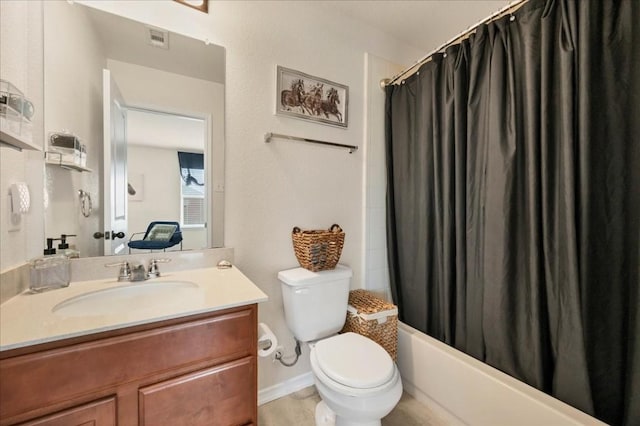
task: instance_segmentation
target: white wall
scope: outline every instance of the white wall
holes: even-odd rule
[[[22,265],[25,261],[42,253],[43,243],[43,209],[42,205],[43,183],[43,161],[41,151],[26,151],[20,152],[8,147],[0,146],[0,273]],[[0,6],[0,78],[15,84],[34,105],[35,114],[32,120],[33,143],[42,147],[43,106],[42,57],[42,4],[38,2],[13,2],[1,1]],[[26,182],[32,195],[31,211],[22,217],[18,227],[12,226],[10,218],[9,187],[14,182]]]
[[[380,80],[395,75],[401,71],[403,67],[372,54],[366,54],[367,71],[366,92],[367,99],[366,103],[367,119],[364,181],[365,211],[364,229],[365,253],[365,288],[375,292],[391,300],[391,294],[389,284],[389,271],[387,259],[386,220],[386,192],[385,133],[385,93],[380,86]]]
[[[127,153],[127,159],[128,175],[143,173],[144,179],[144,199],[140,201],[129,200],[129,214],[128,227],[130,233],[145,231],[151,220],[159,220],[180,221],[180,177],[176,150],[165,149],[142,146],[128,146]],[[175,202],[164,202],[168,199],[175,200]]]
[[[106,58],[100,38],[93,28],[83,8],[71,7],[65,2],[45,1],[44,5],[46,17],[45,24],[46,47],[45,52],[45,134],[48,139],[49,132],[69,131],[78,136],[87,147],[87,167],[93,169],[91,173],[73,171],[50,165],[46,165],[46,190],[48,194],[48,204],[45,209],[45,229],[47,238],[54,238],[64,234],[74,234],[78,236],[69,240],[80,252],[82,257],[103,255],[103,241],[92,238],[93,233],[103,230],[102,187],[101,180],[103,143],[102,70],[106,65]],[[83,190],[91,195],[93,211],[89,218],[82,216],[78,190]]]

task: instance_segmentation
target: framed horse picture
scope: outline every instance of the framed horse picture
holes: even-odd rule
[[[276,114],[290,117],[314,121],[324,124],[347,128],[348,124],[348,87],[328,80],[283,67],[277,65],[277,73]]]

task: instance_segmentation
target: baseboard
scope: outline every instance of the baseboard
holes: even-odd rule
[[[312,372],[309,372],[292,378],[269,387],[259,390],[258,395],[258,405],[262,405],[269,402],[293,393],[310,386],[314,384]]]

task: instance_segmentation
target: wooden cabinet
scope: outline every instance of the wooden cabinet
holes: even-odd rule
[[[70,409],[36,420],[23,423],[24,426],[116,426],[116,406],[115,397],[106,399],[83,405]]]
[[[161,425],[165,424],[214,425],[240,425],[257,423],[257,309],[254,305],[150,324],[0,353],[0,425],[26,424],[31,425]]]
[[[251,401],[253,400],[250,389],[242,384],[250,380],[256,369],[255,361],[250,358],[246,358],[203,370],[144,388],[139,390],[140,425],[148,426],[161,424],[202,426],[225,425],[243,425],[248,423],[253,419],[248,415],[252,410]]]

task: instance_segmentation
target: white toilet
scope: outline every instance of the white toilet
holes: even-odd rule
[[[350,268],[339,265],[334,270],[314,272],[299,268],[282,271],[277,274],[281,284],[286,321],[297,340],[310,343],[310,360],[315,383],[322,400],[316,409],[316,425],[359,426],[380,426],[382,417],[386,416],[399,401],[402,393],[402,385],[398,369],[387,352],[374,341],[355,333],[335,334],[343,328],[346,317],[350,279],[353,273]]]

